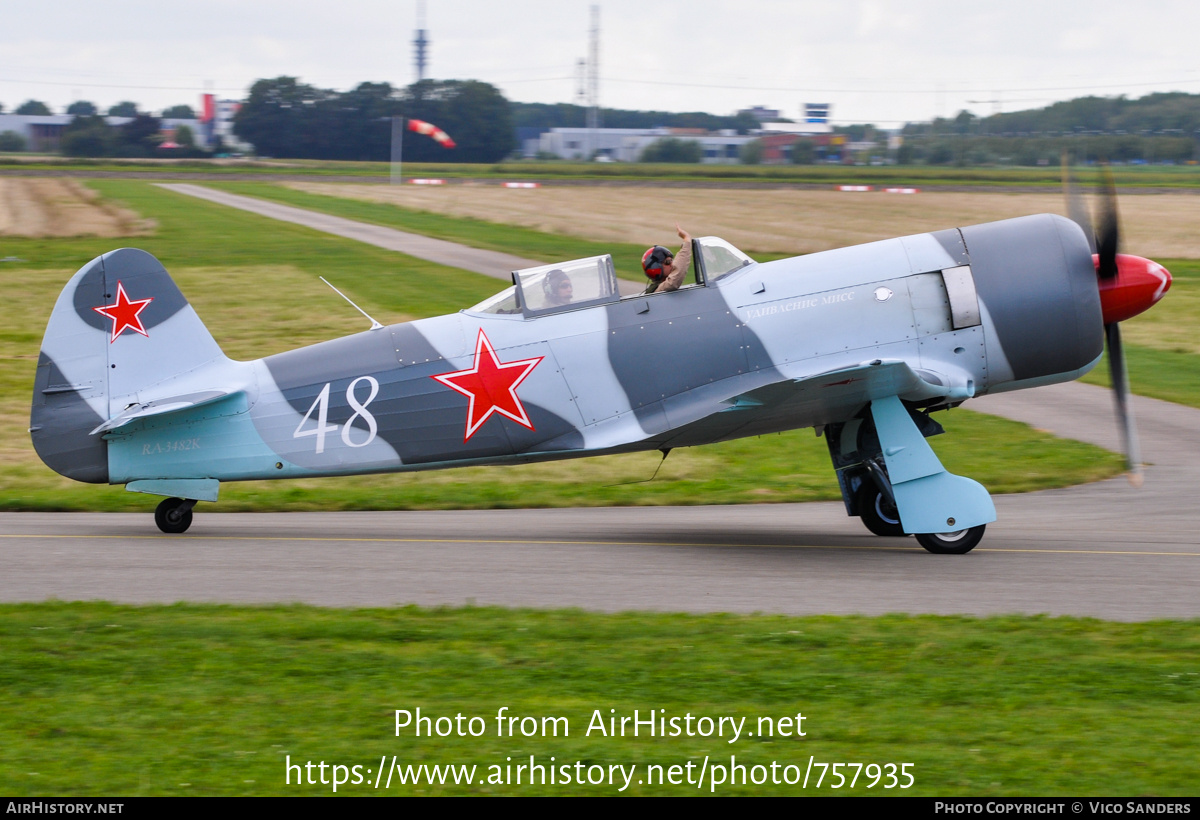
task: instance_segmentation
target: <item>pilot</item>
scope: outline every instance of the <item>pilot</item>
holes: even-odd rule
[[[644,293],[648,294],[678,290],[691,263],[691,236],[676,223],[677,232],[683,243],[678,254],[672,254],[668,248],[656,245],[645,252],[642,259],[642,266],[650,281]]]
[[[555,268],[543,279],[543,290],[545,298],[544,306],[549,307],[568,306],[573,299],[573,286],[570,279],[564,271]]]

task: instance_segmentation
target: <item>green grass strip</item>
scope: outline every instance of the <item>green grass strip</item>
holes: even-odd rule
[[[1062,187],[1061,171],[1057,164],[1040,167],[942,166],[787,165],[599,163],[518,160],[494,164],[404,163],[402,169],[405,178],[426,177],[485,179],[500,181],[545,180],[549,179],[590,182],[650,182],[826,185],[843,184],[872,184],[882,186],[959,187],[1035,187],[1051,189]],[[284,159],[274,160],[197,160],[159,161],[20,156],[0,155],[0,174],[9,169],[16,171],[79,171],[95,173],[243,176],[294,176],[387,179],[391,172],[390,163]],[[1113,166],[1113,174],[1117,187],[1180,189],[1200,187],[1200,167],[1194,165],[1158,166]],[[1093,175],[1091,168],[1076,168],[1077,177],[1090,184]]]
[[[642,780],[649,767],[693,764],[691,785],[631,783],[625,794],[709,794],[714,787],[694,785],[702,762],[768,766],[817,763],[910,763],[915,783],[910,789],[866,788],[866,779],[834,791],[830,774],[820,788],[770,783],[718,784],[716,794],[1105,795],[1194,795],[1197,743],[1190,715],[1200,706],[1200,625],[1196,622],[1110,623],[1071,618],[888,616],[879,618],[704,615],[467,609],[322,610],[308,607],[154,606],[49,603],[0,607],[0,791],[10,795],[332,795],[332,769],[316,785],[287,783],[286,762],[360,766],[363,782],[340,785],[337,794],[618,794],[616,785],[414,784],[372,787],[378,763],[474,765],[480,778],[525,762],[635,766]],[[593,718],[633,717],[634,709],[686,723],[684,716],[746,718],[742,736],[671,736],[600,735]],[[416,737],[410,727],[396,731],[396,709],[434,718],[478,717],[479,736]],[[536,734],[498,736],[496,716],[502,708]],[[542,718],[565,717],[568,735],[542,736]],[[786,738],[776,721],[792,718]]]
[[[1136,394],[1200,408],[1200,356],[1189,353],[1125,344],[1126,365],[1129,375],[1131,391]],[[1087,383],[1106,386],[1111,385],[1106,354],[1095,368],[1081,380]]]

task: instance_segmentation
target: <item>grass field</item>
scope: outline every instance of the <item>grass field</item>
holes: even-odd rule
[[[0,177],[0,237],[8,236],[49,238],[80,236],[119,237],[148,235],[154,231],[154,222],[141,219],[135,214],[100,198],[95,191],[70,178]]]
[[[673,224],[678,221],[695,235],[718,235],[747,251],[797,255],[953,227],[1043,213],[1067,214],[1061,192],[1030,193],[927,191],[914,195],[813,190],[635,186],[587,187],[549,184],[539,189],[506,189],[497,185],[403,186],[306,181],[284,183],[287,188],[341,198],[385,203],[409,209],[531,228],[540,232],[633,247],[675,242]],[[1120,205],[1126,250],[1151,258],[1200,258],[1200,196],[1155,194],[1122,196]]]
[[[143,607],[53,603],[0,607],[0,790],[9,795],[104,795],[333,794],[331,767],[325,785],[296,784],[306,760],[359,768],[360,780],[339,785],[338,794],[618,794],[624,779],[613,785],[413,784],[372,787],[381,757],[406,765],[475,765],[477,778],[511,774],[532,755],[540,764],[636,767],[625,794],[1194,795],[1196,738],[1188,715],[1200,705],[1200,631],[1195,623],[1118,624],[1068,618],[808,617],[509,611],[497,609],[337,611],[298,607]],[[732,756],[745,767],[778,765],[776,777],[799,779],[813,757],[817,763],[910,764],[911,788],[867,787],[868,777],[835,791],[833,773],[817,788],[819,768],[812,770],[809,785],[710,783],[717,764],[730,770]],[[678,737],[586,735],[594,717],[633,716],[633,710],[681,720]],[[479,717],[477,737],[416,737],[410,726],[397,731],[395,709],[429,717]],[[534,736],[498,737],[495,717],[503,706],[510,717],[566,717],[568,736]],[[686,736],[686,716],[746,718],[742,736]],[[650,767],[690,764],[692,784],[639,785]],[[758,718],[796,717],[805,737],[760,735]],[[710,777],[697,788],[700,766],[707,755]],[[287,781],[287,762],[301,766]]]

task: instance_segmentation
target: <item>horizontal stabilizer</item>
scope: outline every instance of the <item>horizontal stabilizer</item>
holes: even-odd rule
[[[118,415],[106,421],[91,431],[91,436],[116,431],[139,419],[168,414],[217,402],[237,394],[244,394],[244,391],[224,391],[212,390],[159,399],[140,404],[134,404]]]

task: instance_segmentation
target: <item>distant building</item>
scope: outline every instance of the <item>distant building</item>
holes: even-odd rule
[[[833,133],[833,127],[827,123],[786,122],[763,123],[762,131],[768,133],[784,133],[808,136],[813,136]]]
[[[763,146],[762,164],[785,164],[791,161],[791,149],[795,142],[801,138],[799,135],[790,133],[766,134],[761,139]]]
[[[75,117],[68,115],[32,115],[0,114],[0,133],[11,131],[20,135],[25,139],[27,151],[38,153],[51,153],[59,150],[63,130]]]
[[[841,140],[831,133],[808,134],[796,133],[775,133],[762,135],[763,149],[762,164],[785,164],[793,161],[792,149],[799,140],[809,140],[815,147],[814,162],[840,161],[842,151]]]
[[[755,118],[761,123],[765,123],[772,120],[778,120],[782,116],[780,110],[769,108],[762,106],[756,105],[750,108],[738,111],[737,115],[749,115]]]
[[[243,103],[233,100],[217,100],[214,94],[204,94],[201,98],[201,111],[200,124],[202,140],[198,139],[206,148],[213,146],[219,137],[226,150],[249,153],[253,151],[253,146],[238,139],[234,132],[234,118]]]
[[[76,118],[72,115],[28,115],[0,114],[0,132],[11,131],[18,133],[26,140],[27,151],[38,153],[54,153],[60,151],[62,136],[67,126]],[[193,119],[164,119],[159,122],[164,135],[173,134],[180,125],[187,125],[196,135],[199,146],[205,144],[200,134],[200,123]],[[110,127],[117,127],[129,122],[134,118],[108,116],[103,118]]]
[[[627,139],[655,133],[660,129],[572,128],[551,128],[538,135],[535,154],[550,155],[564,159],[585,160],[602,157],[617,160],[622,158]]]
[[[546,127],[524,126],[518,126],[516,129],[516,135],[520,153],[524,158],[532,158],[536,157],[540,149],[540,136],[550,129]]]
[[[826,103],[817,104],[809,103],[804,104],[804,122],[810,124],[828,124],[829,120],[830,104]]]
[[[752,136],[737,135],[736,131],[728,130],[712,133],[704,130],[660,127],[650,129],[588,128],[551,128],[538,137],[534,151],[532,141],[524,143],[526,156],[551,155],[565,159],[586,160],[606,158],[611,161],[635,162],[650,144],[660,139],[671,138],[698,142],[701,147],[703,164],[729,164],[739,162],[740,147],[756,138]]]

